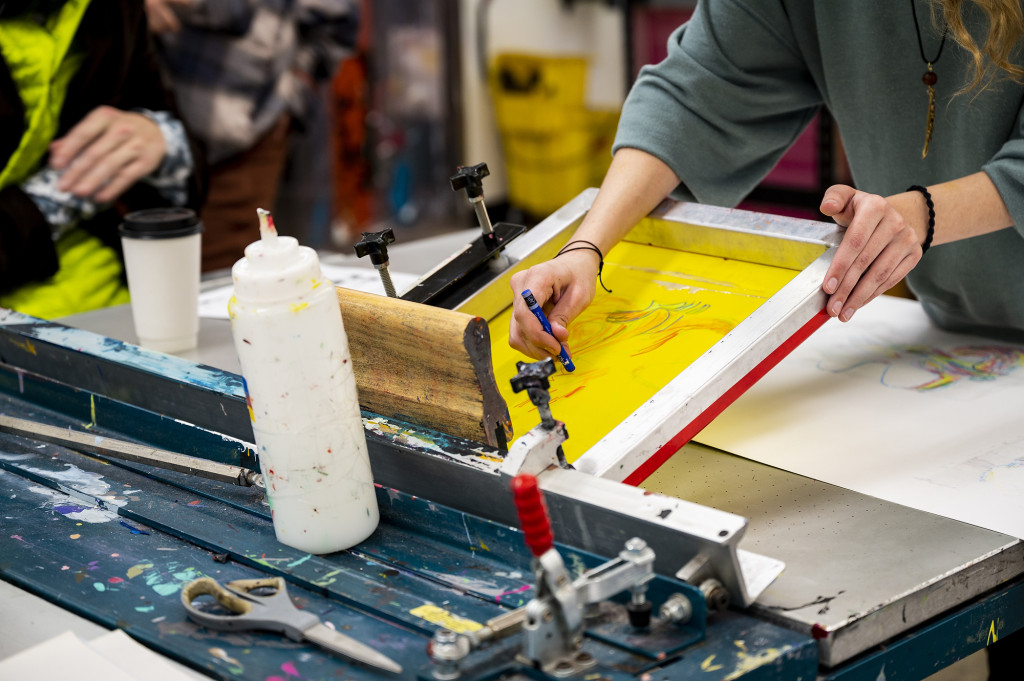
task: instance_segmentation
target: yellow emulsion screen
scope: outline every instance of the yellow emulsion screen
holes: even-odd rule
[[[558,372],[550,378],[551,409],[555,418],[564,422],[570,437],[562,448],[570,461],[574,461],[795,276],[798,271],[645,245],[621,242],[606,257],[603,278],[612,294],[599,288],[592,305],[570,324],[569,350],[577,370],[568,374],[557,361]],[[525,393],[513,393],[509,381],[517,373],[516,362],[531,360],[508,346],[507,339],[512,307],[490,320],[493,365],[497,384],[509,408],[515,438],[539,424],[539,415]]]

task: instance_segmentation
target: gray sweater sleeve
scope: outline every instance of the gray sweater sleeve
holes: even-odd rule
[[[672,167],[681,181],[674,198],[728,206],[734,205],[759,183],[812,119],[822,101],[792,35],[781,3],[738,0],[701,0],[691,20],[671,34],[667,58],[659,64],[643,68],[623,108],[614,149],[626,147],[647,151]]]
[[[1022,107],[1011,135],[994,156],[982,167],[995,185],[1006,206],[1018,233],[1024,236],[1024,109]]]

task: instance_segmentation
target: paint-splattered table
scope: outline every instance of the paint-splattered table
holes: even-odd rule
[[[227,486],[145,466],[103,461],[54,446],[5,435],[0,437],[0,504],[5,530],[0,540],[2,578],[102,625],[123,630],[156,650],[219,679],[372,678],[380,673],[347,663],[311,647],[270,634],[210,632],[188,620],[179,599],[183,584],[205,575],[224,581],[278,574],[289,580],[294,602],[336,628],[382,651],[405,666],[404,678],[430,678],[432,667],[426,653],[427,642],[440,625],[462,632],[527,601],[534,590],[528,555],[517,530],[390,489],[378,489],[383,521],[376,534],[353,550],[321,558],[276,543],[260,490]],[[672,668],[667,678],[684,679],[705,669],[753,670],[769,663],[794,678],[816,667],[816,649],[810,638],[735,612],[717,615],[715,640],[701,643],[703,612],[698,612],[690,626],[654,630],[654,636],[638,636],[623,620],[599,618],[587,625],[595,637],[586,646],[600,662],[594,672],[607,679],[633,679],[655,668]],[[111,431],[9,396],[2,403],[7,414],[109,435]],[[513,658],[519,642],[514,638],[487,650],[467,679],[501,672],[514,677],[523,672]],[[576,574],[601,562],[599,557],[561,546],[565,561]],[[647,592],[658,603],[682,585],[658,576]]]
[[[818,669],[826,679],[917,679],[1023,626],[1024,608],[1020,547],[1006,551],[1001,539],[965,525],[904,509],[697,446],[688,446],[648,483],[651,488],[751,517],[746,547],[786,560],[787,568],[750,613],[713,616],[706,641],[673,660],[671,678],[722,678],[741,672],[758,679],[812,678]],[[16,450],[8,456],[32,455],[37,464],[11,460],[2,472],[0,566],[11,580],[10,555],[42,549],[41,559],[21,566],[19,581],[34,591],[44,589],[47,578],[71,588],[69,595],[50,598],[107,626],[137,623],[125,628],[135,637],[158,648],[169,640],[189,639],[191,648],[179,657],[218,678],[319,678],[349,668],[306,648],[268,636],[223,640],[190,624],[178,612],[175,629],[159,607],[175,602],[179,578],[200,572],[218,577],[271,572],[308,580],[295,594],[330,622],[374,635],[396,619],[394,602],[414,610],[416,601],[388,600],[383,615],[370,616],[347,602],[359,589],[336,593],[316,582],[338,568],[314,558],[253,548],[232,539],[239,517],[250,523],[248,536],[275,546],[262,503],[239,490],[214,489],[103,464],[84,458],[64,462],[103,477],[110,487],[112,515],[84,530],[88,499],[53,497],[64,491],[9,469],[20,465],[66,472],[40,452]],[[441,593],[422,614],[455,625],[494,607],[495,595],[512,604],[527,593],[522,558],[479,571],[478,560],[501,543],[484,539],[487,552],[461,522],[453,522],[437,544],[420,545],[416,557],[436,555],[457,548],[445,565],[449,580],[417,574],[374,553],[354,557],[366,591],[396,589],[395,581],[413,580]],[[160,416],[159,410],[132,410],[82,392],[66,395],[15,370],[4,374],[7,393],[16,397],[26,389],[43,391],[39,402],[55,408],[50,417],[74,425],[99,428],[131,424],[131,434],[157,433],[185,450],[237,454],[237,443]],[[231,369],[230,334],[226,322],[204,321],[202,361]],[[423,672],[426,632],[401,625],[388,643],[395,652],[406,643],[417,673]],[[229,400],[194,400],[196,416],[223,420],[233,408]],[[82,320],[106,328],[131,329],[126,307]],[[41,538],[22,528],[32,526],[54,533]],[[423,516],[415,514],[408,527],[424,529]],[[193,529],[206,531],[205,539],[184,538]],[[271,655],[271,661],[257,662],[252,650]],[[381,497],[386,516],[395,499]],[[452,565],[474,568],[462,575]],[[175,528],[182,519],[189,530]]]

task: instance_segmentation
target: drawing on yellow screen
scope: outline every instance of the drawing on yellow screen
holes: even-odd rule
[[[794,277],[797,271],[644,245],[622,242],[605,259],[604,279],[613,293],[598,292],[591,306],[570,324],[569,348],[577,370],[571,374],[561,370],[550,379],[551,408],[555,418],[565,422],[570,439],[562,446],[570,462],[575,460]],[[511,307],[490,321],[494,374],[510,412],[516,438],[540,422],[537,412],[525,393],[513,393],[508,380],[516,374],[516,362],[528,359],[507,345],[507,330],[511,315]]]

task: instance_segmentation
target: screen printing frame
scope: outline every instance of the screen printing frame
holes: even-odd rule
[[[578,471],[634,485],[641,483],[712,420],[829,318],[823,309],[827,297],[820,286],[842,236],[842,229],[835,224],[669,200],[664,201],[630,231],[623,240],[794,270],[799,273],[708,350],[573,462]],[[510,302],[509,278],[516,272],[552,258],[580,224],[596,199],[597,189],[588,189],[510,244],[504,251],[515,264],[476,291],[468,293],[453,309],[493,320]]]

